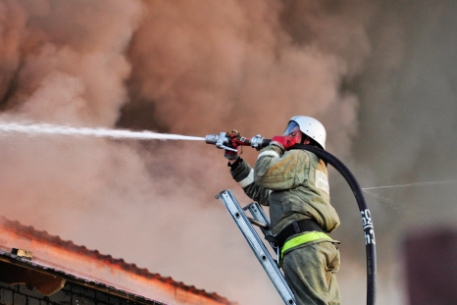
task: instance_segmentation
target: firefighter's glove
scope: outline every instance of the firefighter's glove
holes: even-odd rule
[[[227,133],[228,142],[227,145],[229,147],[237,150],[236,152],[234,151],[228,150],[224,150],[224,157],[231,161],[238,159],[239,156],[242,152],[242,147],[238,145],[237,140],[238,140],[242,137],[241,136],[239,132],[235,130],[230,131],[232,132]]]
[[[295,143],[296,145],[296,137],[286,136],[276,136],[272,138],[270,143],[271,145],[275,145],[281,148],[286,151],[290,149]]]

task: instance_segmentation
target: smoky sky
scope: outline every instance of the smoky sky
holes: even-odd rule
[[[373,2],[326,0],[322,1],[274,0],[231,1],[91,0],[0,0],[0,122],[49,123],[74,126],[134,129],[198,136],[236,129],[248,137],[259,133],[268,138],[281,133],[290,117],[297,114],[314,116],[323,122],[328,132],[327,148],[352,170],[362,187],[455,180],[457,57],[455,5],[448,1],[399,1],[378,0]],[[139,265],[186,283],[217,293],[241,304],[276,304],[279,298],[223,207],[214,197],[221,190],[231,188],[244,204],[250,202],[231,179],[221,151],[202,142],[122,141],[82,138],[0,134],[0,202],[3,215],[11,219]],[[408,231],[455,223],[453,183],[418,187],[375,189],[365,194],[373,214],[378,241],[379,260],[383,267],[378,304],[406,304],[401,281],[401,239]],[[343,264],[340,279],[343,301],[363,305],[364,297],[359,288],[364,282],[364,250],[360,216],[353,195],[339,175],[331,170],[332,200],[342,219],[342,225],[335,235],[342,243]],[[245,149],[242,156],[251,163],[255,161],[256,150]]]

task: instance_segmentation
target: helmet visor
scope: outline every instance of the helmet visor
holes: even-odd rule
[[[300,126],[294,121],[290,121],[287,126],[284,132],[283,133],[284,136],[290,135],[294,132],[300,131]]]

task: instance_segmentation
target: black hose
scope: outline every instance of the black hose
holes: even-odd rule
[[[366,248],[367,272],[367,305],[375,305],[376,289],[376,252],[374,228],[371,216],[371,213],[366,202],[361,189],[356,179],[347,167],[339,160],[336,157],[324,150],[313,146],[301,144],[296,144],[290,149],[300,149],[309,151],[315,154],[322,159],[333,166],[345,179],[349,185],[356,199],[362,216],[363,226]],[[262,147],[268,144],[272,140],[264,139]]]

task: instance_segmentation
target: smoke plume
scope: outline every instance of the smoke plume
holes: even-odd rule
[[[288,119],[297,114],[314,116],[323,122],[328,132],[328,150],[350,166],[363,186],[369,186],[437,180],[455,180],[455,72],[454,7],[442,0],[433,5],[424,2],[379,0],[369,5],[362,1],[314,0],[225,1],[105,0],[0,0],[0,122],[32,122],[91,127],[142,129],[195,136],[237,129],[246,136],[258,134],[269,137],[282,133]],[[221,295],[241,304],[277,304],[280,300],[224,208],[214,197],[220,190],[232,188],[242,203],[250,202],[231,179],[221,151],[197,142],[140,142],[41,136],[28,137],[18,134],[0,134],[0,203],[5,216],[138,265]],[[373,191],[377,198],[366,194],[372,207],[381,251],[380,261],[389,266],[385,281],[380,281],[380,304],[402,304],[400,261],[395,250],[406,227],[456,221],[452,213],[430,212],[428,204],[440,202],[440,211],[452,210],[450,190],[438,189],[443,196],[437,197],[436,191]],[[363,239],[359,215],[352,195],[338,175],[332,172],[332,198],[344,224],[335,236],[342,241],[343,264],[340,281],[344,303],[363,304],[364,295],[359,288],[364,282]],[[252,163],[256,157],[255,150],[245,149],[244,157]],[[397,286],[391,287],[392,277]]]

